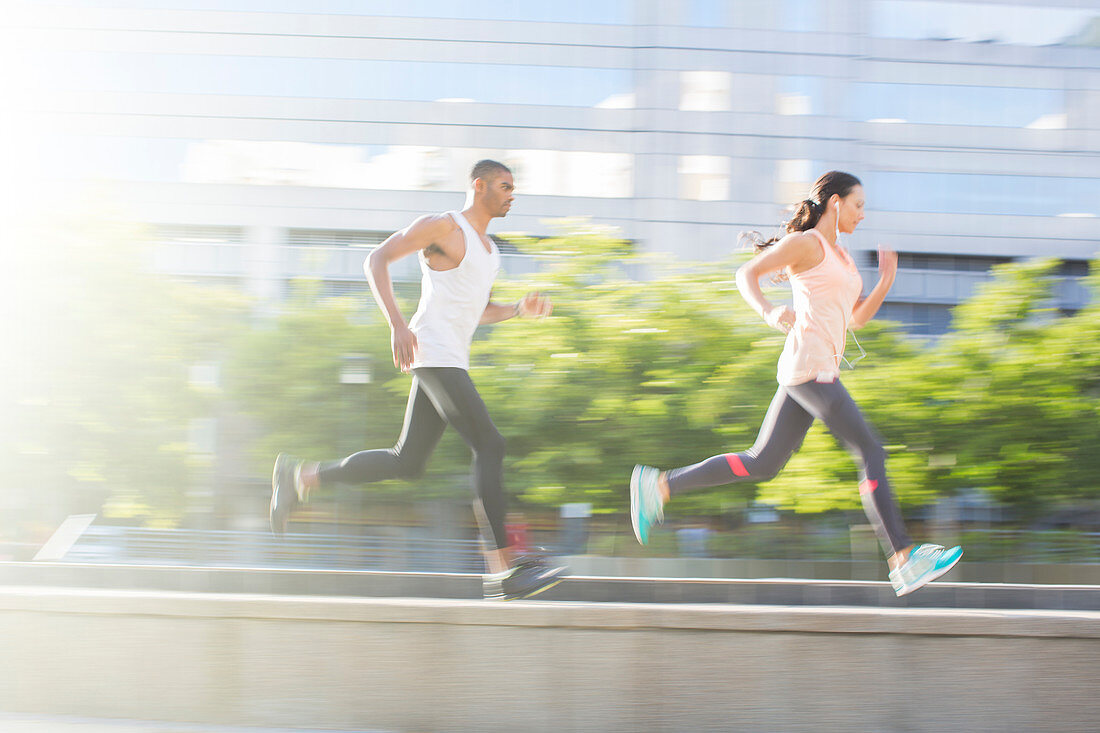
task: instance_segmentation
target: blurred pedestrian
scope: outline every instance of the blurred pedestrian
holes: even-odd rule
[[[755,232],[748,233],[757,254],[737,271],[736,282],[743,298],[770,326],[787,334],[777,373],[778,387],[753,447],[745,451],[714,456],[694,465],[664,471],[644,465],[635,466],[630,483],[632,523],[639,542],[647,544],[651,528],[663,520],[663,505],[679,492],[743,481],[765,481],[775,476],[799,447],[814,420],[821,419],[856,459],[860,478],[859,490],[863,505],[887,556],[890,580],[898,596],[912,592],[947,572],[961,558],[962,548],[925,544],[915,545],[908,536],[885,472],[885,449],[839,379],[849,329],[859,329],[875,316],[895,279],[898,255],[889,249],[879,248],[879,281],[866,297],[862,297],[863,281],[853,259],[840,242],[840,233],[851,234],[864,218],[865,193],[857,177],[834,170],[821,176],[786,225],[786,236],[765,241]],[[759,278],[770,275],[791,282],[794,308],[770,303],[759,286]]]
[[[470,348],[476,327],[522,316],[543,317],[551,312],[550,300],[533,292],[511,305],[491,302],[491,288],[500,268],[500,252],[486,231],[491,219],[507,215],[513,200],[514,182],[512,172],[498,161],[482,160],[473,167],[466,209],[421,217],[392,235],[368,256],[364,269],[375,298],[390,326],[394,365],[413,377],[402,430],[394,448],[362,451],[336,461],[302,461],[280,453],[275,462],[270,517],[273,533],[284,534],[291,510],[319,488],[336,483],[362,484],[395,478],[415,478],[423,473],[427,460],[448,425],[453,426],[473,452],[474,509],[486,547],[485,597],[512,598],[532,596],[559,582],[566,568],[555,566],[544,557],[520,556],[507,543],[505,524],[506,502],[502,481],[505,445],[468,373]],[[407,325],[396,301],[388,268],[396,261],[417,252],[422,273],[421,295],[418,310]]]

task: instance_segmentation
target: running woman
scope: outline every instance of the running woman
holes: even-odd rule
[[[664,471],[648,466],[636,465],[630,481],[631,513],[636,538],[646,545],[651,528],[663,520],[663,506],[672,496],[685,491],[743,481],[765,481],[775,476],[797,449],[814,420],[819,418],[853,455],[859,468],[861,501],[887,556],[890,580],[898,596],[908,594],[946,573],[960,558],[963,550],[928,544],[916,545],[909,539],[885,472],[885,450],[838,377],[848,328],[861,328],[876,314],[894,281],[897,267],[897,253],[879,248],[879,281],[866,298],[861,297],[863,282],[854,262],[839,241],[840,233],[851,234],[864,217],[864,191],[858,178],[835,170],[822,175],[812,187],[810,197],[799,204],[783,238],[764,241],[754,232],[757,255],[737,270],[736,281],[740,294],[768,325],[788,334],[778,365],[778,386],[754,445],[746,451],[715,456],[694,465]],[[788,279],[792,287],[794,309],[769,303],[759,286],[759,278],[770,275]]]
[[[488,571],[484,581],[485,597],[509,599],[532,596],[559,582],[566,568],[552,566],[545,558],[515,553],[507,545],[505,524],[506,506],[502,480],[505,445],[468,373],[470,348],[476,327],[522,316],[547,316],[551,310],[549,299],[532,292],[513,305],[490,302],[491,289],[500,268],[500,252],[486,232],[491,219],[507,215],[513,200],[514,183],[511,171],[499,162],[484,159],[473,166],[466,209],[421,217],[404,229],[395,233],[370,254],[363,266],[374,296],[390,325],[394,365],[413,377],[401,434],[393,448],[361,451],[337,461],[302,461],[280,453],[274,464],[270,518],[273,533],[284,534],[291,510],[320,488],[337,483],[362,484],[394,478],[414,478],[422,474],[428,459],[448,424],[454,427],[473,452],[474,511],[483,537]],[[419,254],[422,277],[420,306],[407,325],[395,300],[389,266],[414,252]]]

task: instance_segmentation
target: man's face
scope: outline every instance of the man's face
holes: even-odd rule
[[[502,217],[506,216],[513,202],[514,184],[512,173],[502,172],[494,176],[479,180],[484,186],[483,200],[486,207],[494,217]]]

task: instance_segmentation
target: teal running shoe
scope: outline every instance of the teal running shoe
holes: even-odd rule
[[[949,549],[933,544],[920,544],[911,551],[905,564],[889,573],[889,578],[897,596],[904,596],[920,588],[945,574],[958,563],[963,553],[962,548],[958,546]]]
[[[658,485],[659,469],[647,466],[637,465],[633,470],[630,482],[631,514],[633,528],[638,541],[643,545],[648,543],[650,529],[655,525],[663,522],[663,504]]]

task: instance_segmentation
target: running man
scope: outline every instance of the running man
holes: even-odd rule
[[[857,267],[839,241],[840,232],[851,234],[864,217],[864,193],[860,181],[850,174],[834,171],[822,175],[812,187],[810,198],[800,203],[782,239],[765,241],[753,231],[757,255],[736,272],[739,293],[767,324],[787,334],[777,373],[779,385],[753,447],[746,451],[715,456],[694,465],[665,471],[647,466],[635,466],[630,482],[631,512],[635,534],[642,544],[647,543],[651,527],[663,521],[663,505],[680,492],[743,481],[765,481],[775,476],[796,451],[814,420],[820,418],[856,459],[859,468],[861,501],[887,555],[891,582],[898,597],[910,593],[946,573],[961,558],[962,548],[911,543],[885,473],[885,450],[838,377],[848,328],[860,328],[873,318],[896,278],[897,253],[879,248],[879,281],[866,298],[861,297],[863,283]],[[791,282],[794,309],[772,305],[763,294],[758,281],[766,275],[776,275]]]
[[[413,378],[401,433],[394,448],[362,451],[337,461],[302,461],[281,453],[275,461],[270,512],[271,531],[280,536],[285,532],[291,510],[319,488],[337,483],[362,484],[394,478],[414,478],[422,475],[428,459],[448,424],[454,427],[473,452],[474,511],[482,534],[488,571],[483,584],[486,598],[521,598],[539,593],[560,581],[566,569],[550,565],[545,558],[516,554],[507,545],[505,525],[506,507],[502,480],[505,445],[468,373],[470,349],[476,327],[522,316],[543,317],[552,311],[549,299],[532,292],[514,304],[494,304],[490,299],[492,286],[500,268],[500,252],[486,232],[491,219],[507,215],[513,200],[514,183],[511,171],[498,161],[482,160],[473,167],[466,209],[421,217],[391,236],[369,255],[363,267],[373,293],[390,326],[394,365]],[[418,253],[422,274],[421,296],[418,309],[408,325],[396,303],[388,267],[414,252]]]

